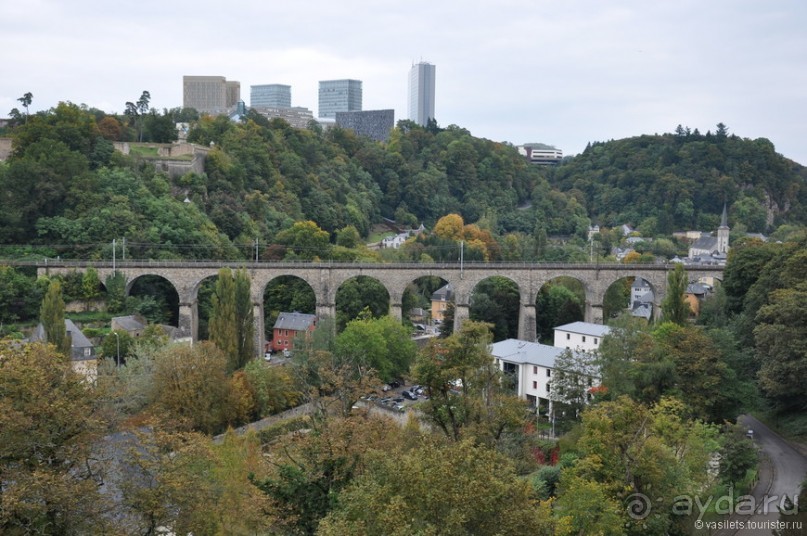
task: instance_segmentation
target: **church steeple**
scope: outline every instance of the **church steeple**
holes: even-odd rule
[[[728,253],[729,247],[729,229],[727,219],[727,205],[724,203],[720,226],[718,227],[717,234],[717,251],[724,254]]]

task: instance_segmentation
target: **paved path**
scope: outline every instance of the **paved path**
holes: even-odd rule
[[[737,514],[731,517],[731,527],[712,533],[716,536],[770,536],[777,522],[788,522],[790,516],[780,515],[779,508],[784,505],[783,501],[785,496],[792,498],[798,494],[802,483],[807,476],[807,458],[783,438],[771,430],[761,422],[753,417],[745,415],[738,420],[744,427],[754,430],[754,439],[760,450],[761,461],[758,481],[751,494],[754,498],[755,510],[754,515]],[[807,534],[807,527],[803,527],[804,534]]]

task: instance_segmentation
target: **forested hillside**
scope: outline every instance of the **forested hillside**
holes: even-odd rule
[[[285,258],[292,249],[300,257],[299,242],[314,238],[291,229],[295,222],[312,221],[311,232],[326,231],[329,244],[337,244],[341,232],[348,250],[370,239],[372,226],[387,218],[406,228],[424,223],[430,230],[444,215],[460,214],[465,224],[476,224],[493,246],[482,256],[489,260],[580,260],[587,258],[584,241],[589,224],[638,226],[645,236],[665,235],[679,229],[714,229],[725,201],[733,228],[768,233],[783,223],[805,224],[805,168],[778,155],[768,140],[746,140],[727,135],[724,126],[715,134],[679,129],[677,133],[592,144],[581,154],[552,169],[530,166],[512,146],[477,138],[458,126],[422,128],[408,121],[400,121],[386,144],[376,143],[340,128],[297,129],[278,119],[270,121],[252,112],[240,124],[223,117],[203,117],[181,110],[114,116],[66,102],[53,109],[22,119],[7,131],[14,143],[13,155],[0,166],[0,239],[5,257],[29,254],[110,258],[112,240],[126,240],[129,256],[143,258],[252,258],[256,239],[263,259]],[[174,180],[157,171],[140,152],[127,157],[113,150],[113,141],[167,141],[164,125],[179,118],[192,121],[189,141],[211,148],[202,174],[190,173]],[[373,260],[368,253],[326,249],[302,256]],[[547,236],[577,237],[579,251],[547,249]],[[422,249],[401,253],[405,259],[417,259]]]
[[[783,222],[807,223],[807,168],[777,154],[773,144],[765,138],[750,140],[727,134],[727,128],[720,123],[715,134],[708,132],[704,135],[679,126],[674,134],[648,135],[589,145],[583,153],[554,170],[549,182],[568,194],[580,197],[593,221],[606,226],[628,223],[640,227],[644,235],[669,234],[675,230],[692,229],[713,230],[719,223],[719,215],[725,202],[729,208],[729,221],[743,225],[747,231],[767,233]]]

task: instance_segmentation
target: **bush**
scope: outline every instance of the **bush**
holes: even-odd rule
[[[270,444],[278,439],[282,436],[295,431],[306,429],[310,426],[310,417],[305,415],[303,416],[286,419],[266,428],[262,429],[257,432],[258,437],[262,445]]]

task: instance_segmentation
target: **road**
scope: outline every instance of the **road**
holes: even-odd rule
[[[759,474],[759,481],[752,492],[755,508],[753,515],[737,514],[731,518],[732,523],[731,528],[712,533],[716,536],[770,536],[775,522],[787,522],[792,516],[780,515],[779,508],[783,504],[784,496],[792,498],[798,494],[801,484],[807,476],[807,457],[792,447],[789,443],[758,420],[745,414],[739,420],[745,428],[754,430],[754,440],[760,449],[761,459]],[[807,527],[802,527],[803,533],[807,535]]]

